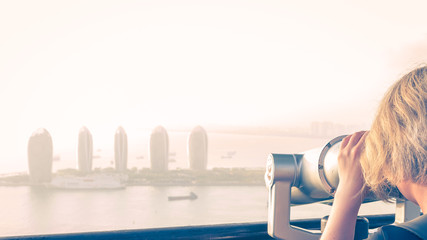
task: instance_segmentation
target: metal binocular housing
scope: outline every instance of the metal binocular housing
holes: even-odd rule
[[[269,190],[268,205],[268,234],[274,238],[294,240],[301,239],[310,240],[319,239],[320,233],[311,231],[290,225],[290,210],[292,205],[305,204],[326,201],[332,202],[334,195],[339,183],[338,166],[338,156],[342,140],[346,135],[334,138],[322,147],[297,154],[269,154],[266,167],[265,180],[266,185]],[[414,218],[420,214],[419,207],[406,200],[397,198],[396,203],[396,222],[403,222]],[[364,202],[371,202],[377,200],[373,194],[368,194]]]

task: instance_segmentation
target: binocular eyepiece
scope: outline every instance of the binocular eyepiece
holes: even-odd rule
[[[308,151],[301,154],[270,154],[268,157],[265,178],[266,185],[270,188],[277,181],[291,178],[292,186],[291,200],[292,204],[303,204],[321,201],[331,199],[334,194],[339,182],[337,159],[342,139],[346,136],[339,136],[328,142],[323,148],[319,148]]]

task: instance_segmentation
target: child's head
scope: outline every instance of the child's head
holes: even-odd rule
[[[366,140],[365,157],[361,159],[361,164],[366,182],[368,187],[382,199],[388,199],[389,185],[396,185],[400,182],[406,180],[422,184],[427,184],[427,84],[427,66],[423,66],[412,71],[404,76],[391,87],[383,98],[378,110],[377,114]]]

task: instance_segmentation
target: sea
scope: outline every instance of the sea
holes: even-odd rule
[[[268,189],[264,186],[129,186],[124,189],[110,190],[51,190],[22,186],[0,186],[0,236],[14,236],[115,230],[138,229],[235,223],[267,222]],[[268,153],[297,153],[314,148],[321,147],[328,142],[327,138],[314,138],[229,134],[209,134],[208,169],[217,167],[257,169],[264,168]],[[186,153],[186,142],[187,134],[183,133],[169,134],[171,157],[169,169],[183,169],[188,168]],[[330,206],[318,203],[291,207],[291,219],[318,218],[329,214]],[[136,144],[129,143],[129,168],[140,168],[149,167],[148,144],[141,141]],[[102,168],[112,166],[112,150],[105,146],[94,144],[95,150],[94,155],[99,155],[94,160],[94,167]],[[395,208],[393,204],[374,202],[363,205],[360,211],[361,215],[393,213]],[[59,151],[60,156],[53,166],[54,171],[65,168],[75,168],[75,153]],[[193,192],[198,196],[196,200],[169,201],[168,196],[186,196]]]

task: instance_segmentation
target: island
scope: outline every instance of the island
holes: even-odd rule
[[[139,169],[135,168],[128,169],[120,173],[113,168],[96,168],[90,173],[83,173],[76,169],[62,169],[52,174],[52,180],[56,177],[78,177],[87,176],[93,174],[121,174],[126,176],[125,186],[261,186],[265,185],[264,178],[265,169],[228,168],[215,168],[208,170],[177,169],[164,171],[155,171],[148,168]],[[12,174],[0,176],[0,186],[27,186],[36,185],[31,182],[28,174],[24,173]]]

